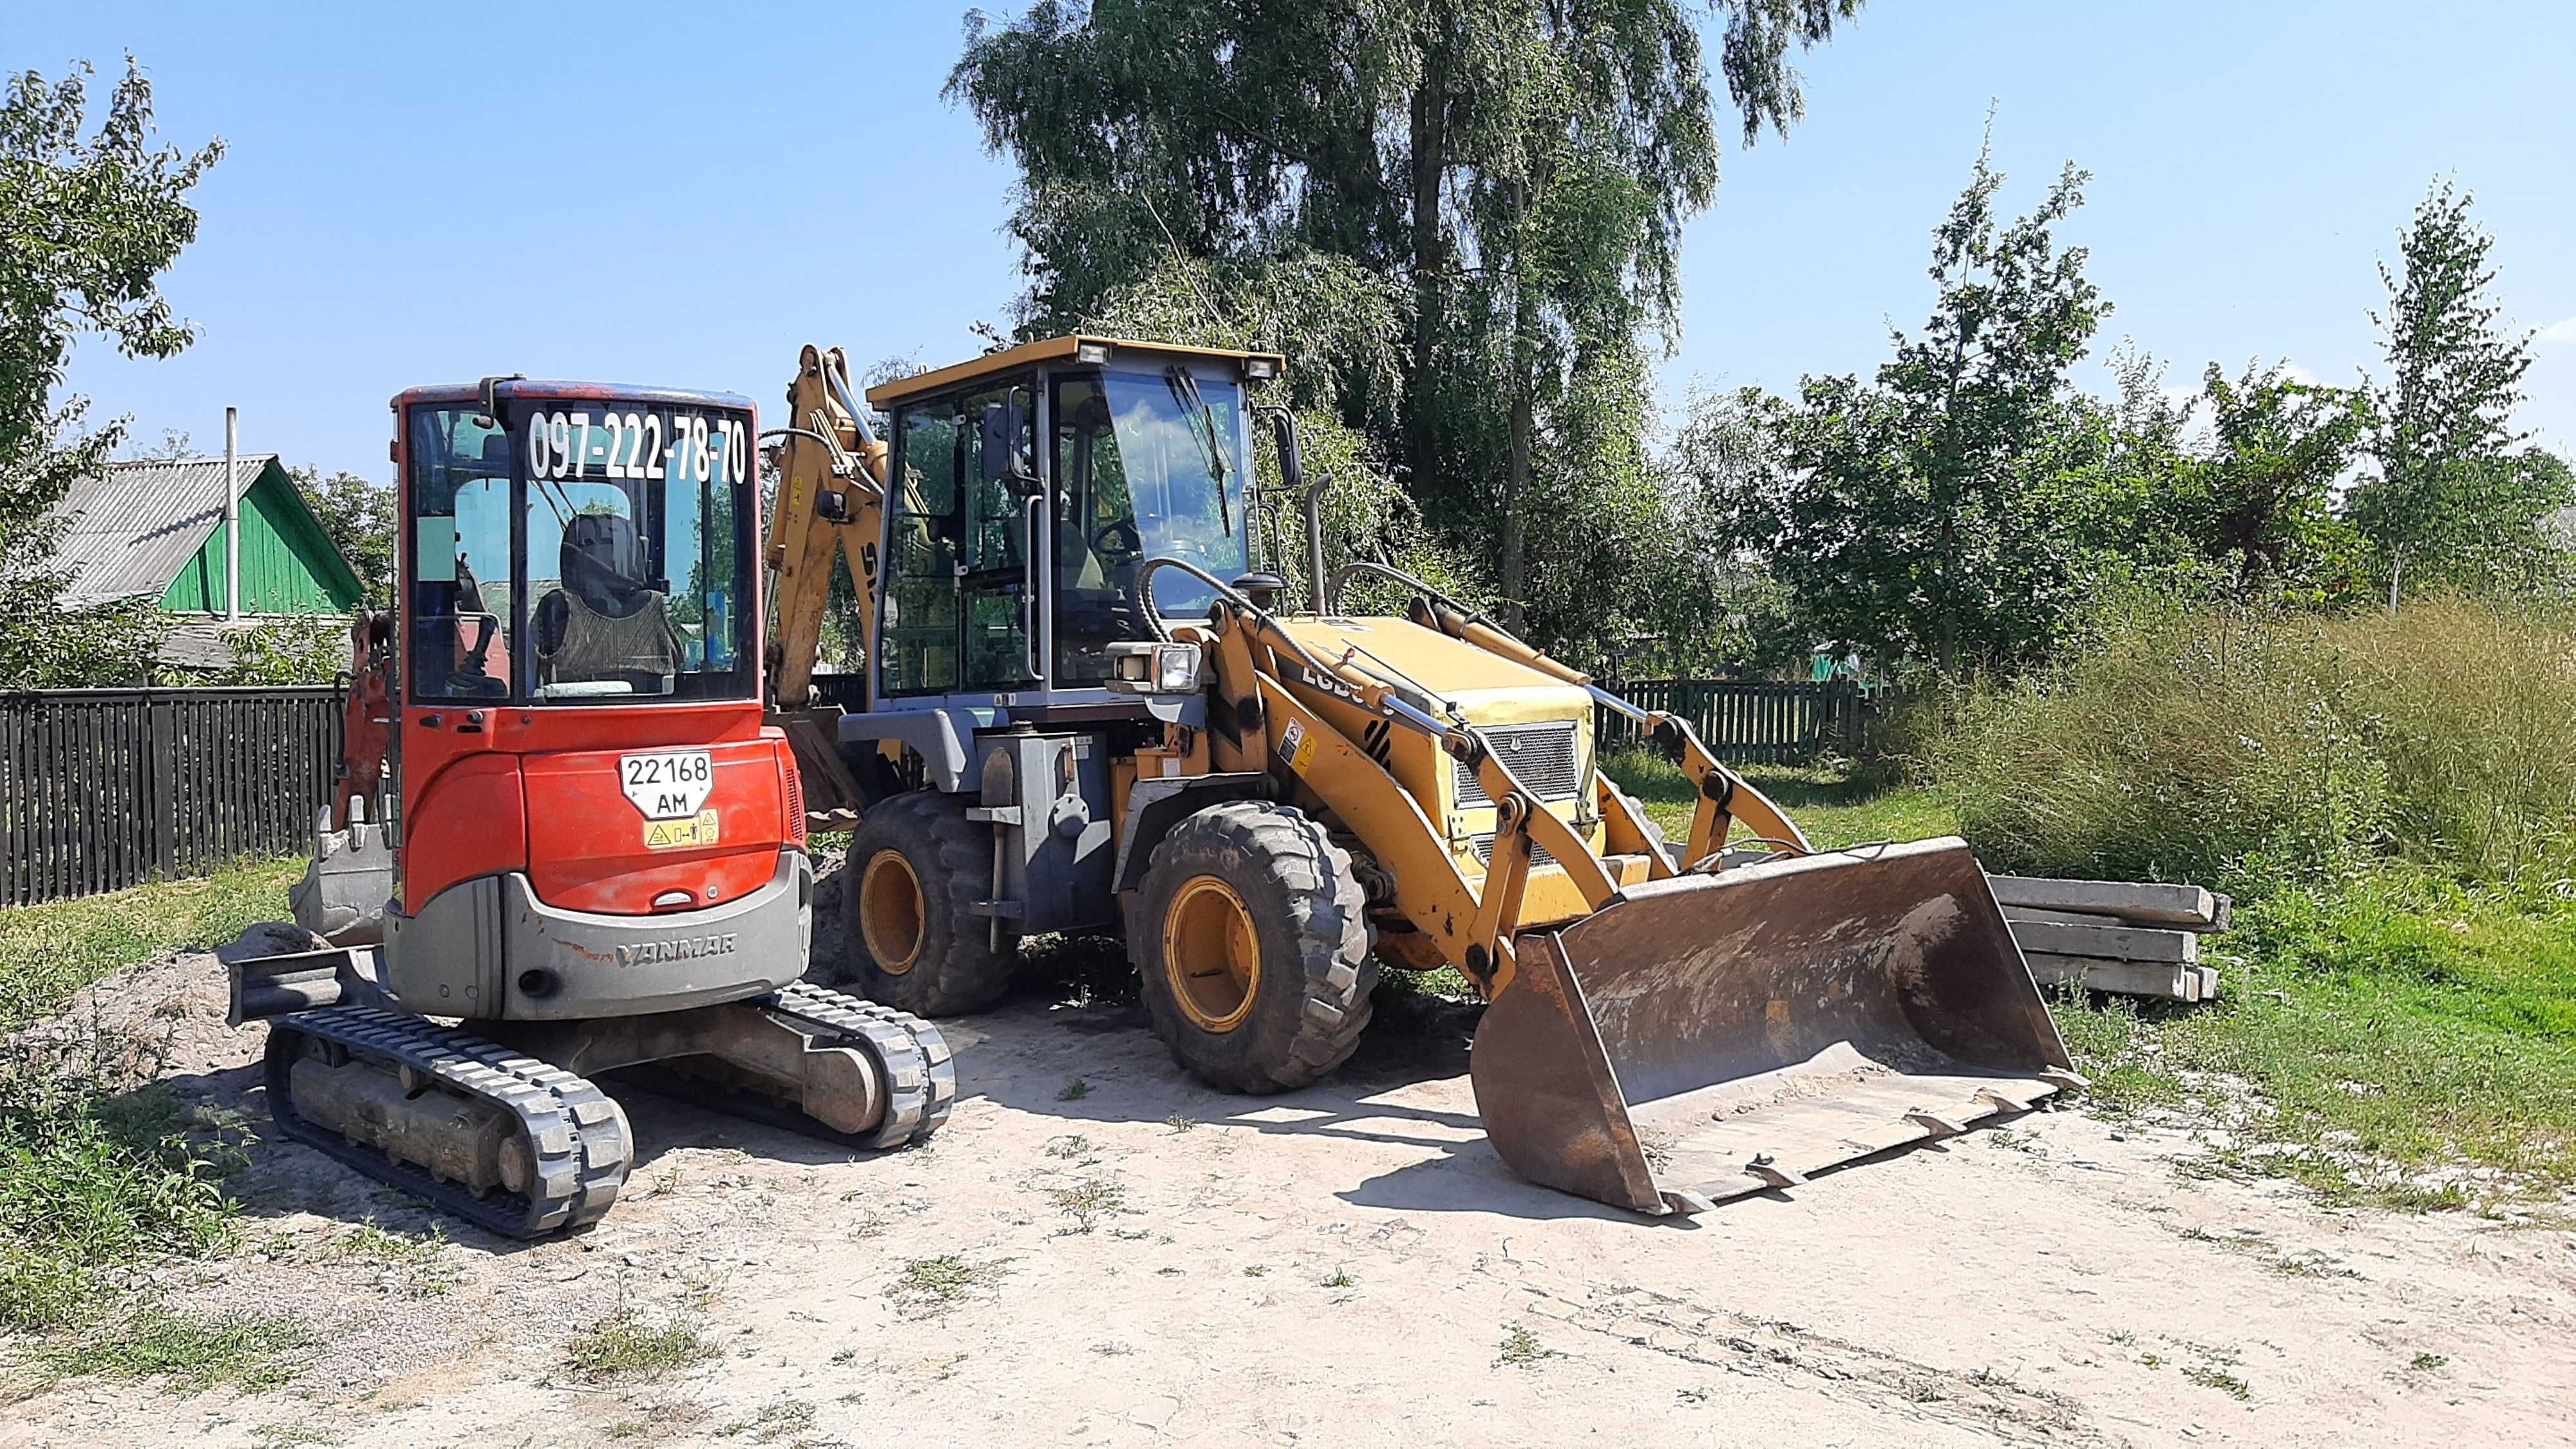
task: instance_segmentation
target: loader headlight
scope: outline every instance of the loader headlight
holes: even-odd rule
[[[1201,649],[1196,643],[1133,642],[1110,644],[1108,652],[1113,672],[1106,685],[1114,691],[1136,694],[1194,694],[1200,689]]]

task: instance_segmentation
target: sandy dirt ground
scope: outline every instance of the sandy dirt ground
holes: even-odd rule
[[[1466,1014],[1452,1007],[1383,1014],[1354,1063],[1318,1089],[1258,1102],[1209,1093],[1177,1071],[1134,1007],[1083,1008],[1029,995],[952,1030],[963,1086],[953,1121],[930,1146],[867,1157],[645,1095],[629,1098],[639,1164],[612,1216],[583,1235],[523,1246],[457,1228],[425,1272],[327,1251],[364,1219],[415,1232],[436,1219],[299,1146],[265,1143],[235,1182],[253,1249],[156,1275],[169,1303],[202,1313],[293,1311],[312,1331],[292,1383],[257,1395],[72,1378],[0,1407],[0,1445],[590,1445],[616,1443],[1406,1445],[1695,1444],[2567,1444],[2576,1434],[2576,1233],[2322,1208],[2290,1187],[2195,1178],[2189,1138],[2057,1110],[1872,1161],[1687,1222],[1647,1222],[1519,1182],[1482,1141],[1464,1073]],[[266,1120],[253,1077],[260,1031],[225,1031],[220,966],[202,954],[137,968],[96,988],[80,1010],[171,1032],[167,1078],[182,1094]],[[566,1362],[569,1341],[617,1312],[693,1327],[715,1356],[646,1382],[589,1382]]]

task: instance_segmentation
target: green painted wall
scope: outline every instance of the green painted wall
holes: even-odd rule
[[[240,512],[241,608],[245,614],[345,613],[356,606],[363,592],[357,578],[304,505],[281,468],[271,464],[245,494]],[[165,591],[160,607],[174,612],[221,613],[226,605],[226,546],[224,526],[219,522],[195,555],[184,565]]]

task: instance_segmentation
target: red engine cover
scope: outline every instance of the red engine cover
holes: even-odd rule
[[[539,898],[552,906],[599,913],[644,914],[654,911],[657,896],[687,894],[660,909],[682,909],[739,898],[772,880],[780,846],[789,836],[781,779],[781,742],[764,738],[747,742],[701,746],[713,763],[699,810],[683,820],[653,820],[626,793],[622,763],[630,752],[586,751],[525,756],[524,764],[530,877]],[[713,842],[691,843],[702,821],[713,824]],[[662,751],[632,752],[646,761]]]
[[[763,727],[757,704],[534,710],[511,707],[408,709],[405,720],[402,909],[415,915],[436,894],[461,881],[508,870],[526,870],[539,897],[554,907],[598,913],[641,915],[736,899],[773,879],[781,847],[801,839],[801,816],[790,817],[789,774],[795,767],[782,733]],[[626,794],[621,763],[627,756],[703,750],[710,758],[712,777],[687,822],[655,821]]]

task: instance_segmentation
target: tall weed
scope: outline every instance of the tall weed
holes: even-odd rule
[[[2404,855],[2463,879],[2511,883],[2567,876],[2571,868],[2571,827],[2576,827],[2576,638],[2562,621],[2534,611],[2455,601],[2431,601],[2410,606],[2393,618],[2380,614],[2339,624],[2329,631],[2350,663],[2349,695],[2361,730],[2388,769],[2390,837]]]
[[[1991,870],[2085,878],[2214,880],[2256,867],[2267,873],[2335,875],[2380,828],[2387,811],[2387,770],[2358,735],[2346,697],[2347,667],[2320,631],[2241,615],[2132,608],[2103,621],[2094,647],[2067,665],[2017,685],[1971,689],[1951,704],[1948,727],[1929,747],[1928,772]]]
[[[223,1178],[244,1160],[238,1132],[209,1131],[162,1086],[150,1084],[159,1060],[156,1046],[88,1028],[67,1027],[0,1040],[0,1331],[57,1328],[107,1308],[122,1270],[167,1256],[198,1256],[226,1247],[235,1232],[234,1207],[223,1192]]]
[[[2079,656],[2023,683],[1971,689],[1950,704],[1947,725],[1925,750],[1924,765],[1991,869],[2040,874],[2223,883],[2245,893],[2348,877],[2372,859],[2405,858],[2468,882],[2513,884],[2568,875],[2576,820],[2576,639],[2561,620],[2477,603],[2439,600],[2347,620],[2129,602],[2106,610]]]

